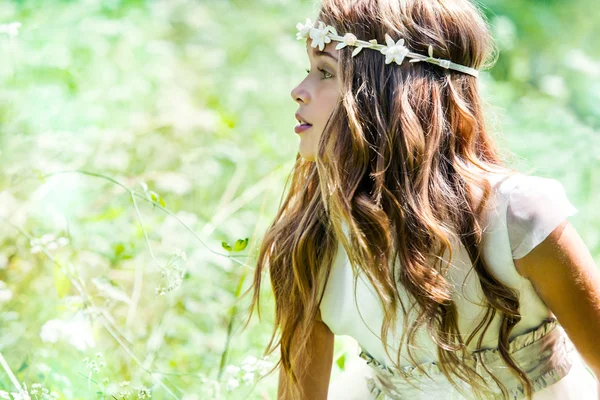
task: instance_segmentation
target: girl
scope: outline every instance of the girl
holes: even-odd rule
[[[493,63],[494,45],[483,16],[468,0],[323,0],[316,23],[298,24],[298,39],[306,40],[310,68],[307,77],[290,93],[298,105],[299,150],[288,193],[262,242],[254,282],[253,308],[257,307],[262,273],[268,266],[276,303],[275,331],[265,353],[280,347],[279,399],[327,399],[335,333],[356,338],[369,371],[357,370],[332,397],[339,399],[597,399],[597,381],[584,364],[600,377],[600,276],[589,251],[566,217],[577,213],[557,180],[519,173],[506,166],[485,125],[476,71]]]

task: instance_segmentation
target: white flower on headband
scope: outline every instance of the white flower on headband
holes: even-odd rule
[[[299,32],[296,34],[297,40],[306,39],[311,29],[313,29],[313,25],[310,19],[311,18],[307,18],[305,24],[298,23],[296,26]]]
[[[347,46],[354,46],[358,40],[356,36],[355,35],[351,33],[346,33],[343,38],[343,42],[340,42],[336,47],[337,51]]]
[[[404,45],[404,39],[400,39],[395,43],[391,37],[386,33],[385,36],[387,46],[381,49],[380,52],[386,56],[385,64],[390,64],[392,61],[398,63],[396,64],[401,65],[405,57],[409,53],[409,49]]]
[[[335,35],[338,34],[332,26],[327,26],[321,21],[319,21],[319,28],[312,28],[309,35],[312,40],[311,46],[315,48],[318,46],[319,50],[323,51],[326,43],[330,43],[331,39],[328,35],[329,31]]]

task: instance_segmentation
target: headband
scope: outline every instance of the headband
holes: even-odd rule
[[[330,43],[332,40],[340,42],[336,47],[337,51],[347,46],[352,46],[357,48],[352,52],[352,57],[356,56],[364,48],[368,48],[378,50],[386,56],[386,64],[393,62],[401,65],[405,57],[412,58],[409,62],[414,63],[422,61],[434,64],[447,69],[451,69],[478,77],[478,70],[458,64],[454,63],[450,61],[433,57],[433,47],[429,44],[427,56],[411,52],[404,44],[404,39],[400,39],[396,42],[386,33],[385,35],[386,45],[378,44],[376,39],[370,40],[368,42],[360,40],[352,33],[347,33],[343,36],[339,36],[333,26],[326,25],[320,20],[318,28],[314,27],[310,19],[308,17],[305,24],[298,23],[296,27],[299,31],[296,35],[298,40],[306,39],[309,35],[312,40],[312,47],[316,48],[318,46],[322,52],[326,43]]]

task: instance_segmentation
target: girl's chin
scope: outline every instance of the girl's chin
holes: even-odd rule
[[[307,152],[300,149],[299,151],[300,155],[304,160],[309,161],[314,161],[314,152]]]
[[[314,155],[313,153],[309,153],[307,154],[300,151],[300,155],[304,160],[312,162],[314,161]]]
[[[301,157],[307,161],[314,161],[315,152],[313,148],[309,148],[311,143],[307,141],[301,139],[301,141],[299,147],[299,152]]]

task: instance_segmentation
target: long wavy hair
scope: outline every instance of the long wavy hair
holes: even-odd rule
[[[252,287],[253,293],[250,315],[258,305],[263,272],[268,268],[275,299],[275,327],[265,355],[280,349],[279,365],[288,377],[295,396],[301,395],[297,378],[303,367],[293,359],[295,354],[305,354],[313,321],[318,318],[320,304],[339,242],[343,245],[353,269],[362,272],[374,287],[381,302],[384,318],[381,335],[387,353],[387,333],[395,330],[398,310],[405,316],[402,339],[412,343],[419,328],[425,327],[437,345],[440,370],[460,392],[456,378],[470,384],[476,396],[486,396],[490,383],[467,362],[467,346],[478,336],[477,349],[494,318],[502,318],[497,346],[502,359],[523,385],[529,399],[532,395],[531,381],[509,355],[509,335],[520,319],[518,293],[498,280],[481,256],[483,212],[493,189],[484,172],[503,170],[510,175],[518,172],[505,166],[504,155],[488,133],[475,77],[424,62],[385,65],[385,57],[377,51],[366,50],[351,58],[352,48],[340,49],[338,71],[341,88],[340,102],[333,111],[322,134],[314,163],[298,156],[279,209],[261,243]],[[429,44],[433,45],[435,57],[483,70],[495,63],[497,52],[484,14],[468,0],[323,0],[317,20],[333,26],[341,35],[350,31],[363,40],[377,39],[378,43],[385,43],[386,32],[395,40],[403,38],[410,51],[427,54]],[[445,274],[452,259],[452,243],[461,243],[467,251],[485,297],[485,315],[465,342],[459,330],[457,308],[453,302],[451,285]],[[509,392],[492,373],[492,377],[506,399]],[[400,290],[415,300],[411,305],[402,303]],[[451,255],[446,267],[439,261],[446,250]],[[407,346],[409,357],[414,361],[411,347]],[[396,358],[399,365],[401,345]],[[401,268],[391,268],[397,261]]]

